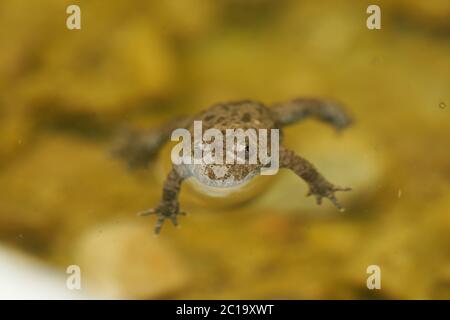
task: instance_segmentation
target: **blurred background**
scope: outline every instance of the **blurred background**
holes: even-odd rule
[[[157,299],[450,299],[450,2],[446,0],[345,1],[227,0],[119,1],[2,0],[0,6],[0,295],[4,297],[68,297],[65,283],[67,266],[78,265],[81,269],[83,297]],[[152,128],[180,115],[195,113],[219,101],[254,99],[268,104],[303,96],[325,97],[343,101],[355,119],[355,125],[340,135],[325,125],[310,120],[286,129],[284,144],[311,161],[333,183],[354,188],[352,192],[337,194],[347,210],[341,214],[327,202],[319,207],[306,195],[306,185],[291,172],[281,172],[275,177],[258,177],[250,190],[221,199],[206,197],[186,184],[181,193],[181,207],[191,215],[180,218],[180,230],[166,223],[159,238],[153,236],[154,217],[138,218],[135,213],[158,204],[171,147],[169,143],[147,170],[129,172],[124,164],[109,156],[117,132],[123,127]],[[66,7],[72,3],[81,7],[81,30],[66,29]],[[382,30],[367,30],[367,8],[371,3],[381,6]],[[381,290],[367,290],[367,266],[378,265],[381,269]]]

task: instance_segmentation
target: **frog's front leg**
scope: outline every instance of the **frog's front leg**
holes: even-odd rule
[[[315,195],[317,204],[321,204],[322,198],[325,197],[329,199],[340,211],[344,211],[344,209],[337,200],[334,194],[337,191],[348,191],[352,189],[350,188],[337,187],[326,180],[309,161],[295,154],[293,151],[280,147],[280,167],[289,169],[296,173],[300,177],[309,185],[309,192],[306,196]]]
[[[178,199],[181,187],[183,181],[191,175],[186,170],[180,166],[174,166],[168,175],[164,183],[162,196],[158,206],[154,209],[152,209],[138,213],[139,215],[144,216],[154,214],[157,216],[157,221],[154,230],[155,234],[159,234],[161,230],[163,224],[166,219],[170,219],[172,223],[176,226],[178,226],[177,215],[185,215],[185,213],[179,211],[179,201]]]
[[[271,109],[275,117],[276,122],[281,126],[286,126],[302,120],[308,117],[312,117],[329,124],[339,130],[345,128],[351,124],[351,119],[343,107],[338,103],[333,101],[311,98],[298,98],[286,102],[274,104]]]
[[[185,128],[189,126],[190,122],[190,117],[182,117],[165,123],[158,128],[152,129],[146,131],[130,130],[119,135],[112,152],[114,156],[125,161],[130,169],[146,167],[150,162],[158,153],[161,148],[170,138],[173,131],[178,128]]]

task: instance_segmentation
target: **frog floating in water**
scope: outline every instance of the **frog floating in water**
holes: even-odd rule
[[[228,129],[273,129],[279,129],[282,137],[281,129],[309,117],[313,117],[331,125],[338,130],[344,129],[351,124],[351,120],[343,108],[336,102],[325,100],[309,98],[299,98],[282,103],[278,103],[268,107],[257,101],[247,100],[215,104],[204,111],[192,117],[177,119],[164,125],[159,129],[146,132],[131,132],[119,144],[115,151],[115,155],[125,160],[131,168],[146,166],[154,157],[165,142],[169,140],[174,130],[181,128],[187,129],[190,133],[194,133],[194,121],[201,121],[204,129],[214,128],[224,132]],[[156,214],[157,218],[155,233],[159,233],[165,220],[169,219],[176,226],[178,225],[177,216],[186,214],[179,210],[179,203],[178,198],[182,182],[189,177],[195,178],[202,183],[217,187],[230,188],[247,182],[254,176],[259,174],[268,164],[258,163],[190,164],[174,164],[164,183],[162,195],[159,205],[154,209],[141,212],[140,215]],[[278,150],[279,167],[290,169],[307,183],[310,188],[307,196],[314,195],[318,204],[321,204],[322,198],[328,198],[342,212],[343,208],[335,197],[335,191],[350,191],[350,188],[338,187],[327,181],[310,162],[285,147],[280,146]],[[248,153],[248,144],[243,146]]]

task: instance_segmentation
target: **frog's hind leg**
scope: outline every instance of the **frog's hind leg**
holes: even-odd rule
[[[112,150],[113,157],[114,156],[125,161],[130,169],[135,169],[145,167],[154,159],[163,145],[169,140],[173,130],[180,128],[187,128],[191,122],[189,117],[178,118],[164,124],[160,127],[156,129],[152,129],[144,131],[132,130],[128,130],[120,134]]]
[[[274,115],[276,121],[279,126],[286,126],[297,122],[309,117],[313,117],[323,122],[330,124],[339,130],[345,128],[351,124],[351,119],[345,110],[339,103],[331,101],[312,98],[300,98],[281,103],[276,103],[270,108]]]
[[[337,191],[348,191],[352,188],[339,187],[332,184],[325,179],[310,162],[294,153],[295,152],[282,147],[280,149],[280,167],[290,169],[306,182],[309,186],[309,191],[307,196],[313,195],[316,199],[317,204],[321,204],[322,198],[324,197],[329,199],[340,211],[344,211],[344,209],[336,198],[334,193]]]

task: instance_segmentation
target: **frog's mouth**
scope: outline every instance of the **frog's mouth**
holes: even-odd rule
[[[196,189],[202,192],[205,192],[212,195],[225,196],[241,189],[254,176],[256,171],[247,166],[225,165],[192,165],[190,170],[194,179],[190,179],[187,181],[193,181],[194,186],[197,185]]]
[[[250,181],[250,179],[240,182],[236,183],[236,182],[228,184],[221,182],[223,181],[218,181],[214,182],[214,180],[207,184],[199,180],[200,179],[188,179],[187,182],[197,191],[206,195],[214,197],[226,197],[233,193],[237,192],[243,189]]]

